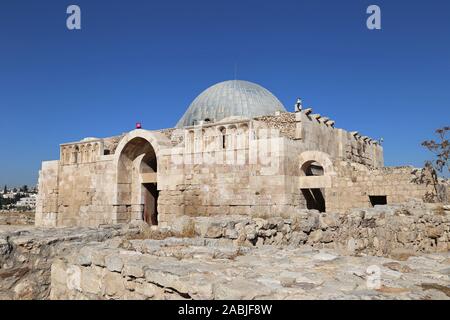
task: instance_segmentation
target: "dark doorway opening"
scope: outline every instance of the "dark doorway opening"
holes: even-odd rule
[[[319,211],[320,212],[326,212],[325,201],[322,190],[320,189],[301,189],[302,193],[306,200],[307,208],[308,209],[314,209]]]
[[[157,225],[158,223],[157,201],[158,201],[159,192],[155,183],[147,183],[143,184],[144,194],[144,221],[151,225]]]
[[[387,196],[383,195],[384,196],[369,196],[370,202],[373,208],[376,205],[387,205]]]

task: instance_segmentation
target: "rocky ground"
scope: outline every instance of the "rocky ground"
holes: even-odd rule
[[[52,299],[58,299],[331,299],[450,299],[450,253],[432,254],[404,257],[400,260],[362,255],[358,256],[345,256],[328,249],[315,249],[307,246],[295,247],[239,247],[228,241],[212,239],[185,239],[170,238],[163,240],[132,240],[128,242],[114,240],[85,247],[70,257],[60,259],[52,265]]]
[[[5,227],[0,227],[0,299],[47,299],[50,292],[50,274],[51,266],[57,256],[67,256],[73,251],[84,247],[91,242],[101,242],[108,239],[134,236],[140,232],[137,228],[119,225],[96,228],[57,228],[53,229],[22,227],[14,226],[11,231],[11,226]]]
[[[34,225],[34,221],[35,213],[33,212],[16,212],[13,211],[9,212],[0,212],[0,231],[4,228],[2,227],[8,225],[15,226]]]
[[[29,226],[0,226],[0,299],[425,299],[450,299],[450,213],[448,209],[414,203],[400,206],[387,206],[356,210],[344,215],[307,211],[295,217],[252,218],[245,216],[199,217],[181,217],[169,228],[151,228],[141,222],[125,225],[103,226],[96,228],[33,228]]]

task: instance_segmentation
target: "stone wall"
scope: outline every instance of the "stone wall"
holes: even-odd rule
[[[59,166],[58,179],[57,222],[56,226],[97,226],[103,224],[113,224],[113,218],[112,214],[113,210],[114,189],[116,173],[111,156],[101,156],[99,161],[74,164],[67,164]]]
[[[285,113],[275,116],[260,117],[251,121],[225,122],[187,129],[179,149],[173,148],[170,154],[179,156],[179,164],[174,164],[169,156],[163,158],[162,173],[159,168],[158,182],[160,189],[159,207],[160,221],[165,225],[169,225],[181,216],[208,216],[230,214],[239,214],[255,216],[261,213],[276,216],[284,212],[291,213],[299,212],[307,207],[307,202],[301,190],[300,176],[304,175],[300,166],[309,161],[317,161],[325,158],[329,162],[333,177],[327,175],[328,181],[337,178],[341,172],[334,172],[333,164],[341,160],[353,161],[365,170],[369,167],[380,167],[383,163],[382,149],[377,142],[334,127],[326,118],[314,117],[306,112],[294,113]],[[332,209],[340,210],[339,199],[330,198]],[[302,159],[302,154],[313,153],[325,156]],[[222,137],[221,132],[225,132],[224,140],[226,147],[222,149]],[[346,206],[342,205],[342,211],[347,210]],[[173,131],[170,137],[174,139]]]
[[[298,198],[292,201],[292,197],[299,193],[299,189],[292,193],[289,183],[288,169],[285,164],[286,144],[287,138],[276,138],[277,152],[273,154],[267,163],[260,161],[264,156],[256,152],[258,143],[263,143],[262,140],[254,141],[247,147],[243,145],[230,148],[226,150],[215,150],[210,152],[190,153],[184,155],[185,159],[190,156],[190,159],[179,165],[167,165],[169,169],[167,175],[161,174],[161,189],[159,197],[159,213],[161,217],[160,222],[170,223],[182,215],[195,216],[208,216],[230,214],[243,214],[254,215],[261,212],[276,214],[282,211],[291,211],[305,207],[304,199]],[[173,172],[179,172],[181,176],[177,179],[171,179]],[[229,163],[229,159],[236,161],[241,158],[243,163]],[[213,164],[204,160],[208,158],[215,158]],[[200,160],[196,163],[196,157]]]
[[[58,204],[58,196],[59,190],[58,181],[59,161],[46,161],[42,163],[42,167],[39,172],[38,187],[39,192],[36,201],[36,210],[35,223],[39,226],[57,226]]]
[[[332,184],[331,188],[326,189],[326,201],[327,211],[344,212],[352,208],[366,208],[371,207],[370,196],[385,196],[388,204],[399,204],[407,201],[411,199],[422,200],[427,192],[433,191],[433,187],[417,180],[419,169],[411,167],[384,167],[375,169],[354,163],[346,162],[341,162],[334,167],[337,173],[332,180]]]
[[[357,254],[362,253],[377,256],[389,256],[399,251],[430,253],[435,252],[446,252],[450,250],[450,207],[439,205],[411,202],[406,204],[393,206],[377,206],[365,209],[354,209],[346,214],[326,213],[320,213],[314,210],[309,210],[291,216],[287,214],[282,217],[272,217],[262,214],[260,218],[253,218],[244,216],[181,218],[172,227],[179,232],[189,224],[194,224],[197,235],[207,238],[222,238],[232,240],[241,245],[254,246],[271,245],[290,246],[309,245],[321,248],[332,248],[346,254]]]
[[[49,295],[51,265],[56,257],[66,255],[74,249],[83,247],[88,243],[94,241],[104,241],[111,238],[119,236],[133,235],[140,232],[137,228],[124,227],[122,224],[113,226],[98,228],[33,229],[10,232],[0,232],[0,300],[5,299],[46,299]]]
[[[306,110],[295,113],[282,113],[276,116],[260,117],[252,120],[234,119],[183,130],[168,129],[159,131],[135,130],[122,136],[105,139],[87,139],[74,143],[61,145],[61,157],[59,161],[44,162],[40,173],[36,215],[36,226],[97,226],[102,224],[123,223],[143,218],[145,191],[143,184],[156,183],[158,191],[158,221],[165,227],[182,216],[246,215],[255,216],[262,214],[277,216],[284,213],[295,214],[308,207],[308,202],[301,189],[321,189],[325,196],[327,211],[344,212],[350,208],[370,206],[369,195],[386,196],[388,203],[402,202],[410,198],[421,199],[427,190],[426,186],[412,183],[409,169],[395,169],[383,168],[383,151],[378,142],[357,133],[335,128],[332,120]],[[314,162],[323,167],[325,172],[323,177],[307,177],[302,167]],[[153,152],[156,164],[152,169],[143,160],[153,157]]]
[[[286,298],[299,290],[298,284],[290,278],[290,268],[306,270],[309,262],[299,259],[299,255],[314,250],[332,250],[344,256],[379,256],[404,260],[410,256],[450,251],[450,207],[416,202],[397,206],[377,206],[373,208],[352,210],[346,214],[322,213],[312,210],[306,210],[298,214],[275,217],[261,213],[259,218],[244,216],[185,217],[177,219],[170,228],[159,227],[158,239],[176,234],[189,235],[194,238],[168,238],[164,240],[139,240],[147,237],[137,225],[119,225],[96,228],[80,228],[36,229],[0,233],[0,299],[171,299],[256,298],[261,297]],[[286,285],[267,288],[265,280],[272,276]],[[322,254],[317,268],[310,266],[318,272],[324,259],[340,261],[345,259]],[[251,291],[246,281],[256,275],[261,279]],[[238,266],[241,270],[233,275],[243,278],[237,282],[230,281],[230,276]],[[267,259],[282,259],[267,264]],[[317,288],[324,282],[317,280]],[[346,288],[344,284],[337,284],[339,288]],[[268,252],[263,262],[261,255]],[[265,274],[274,268],[274,274]],[[355,262],[346,258],[353,267]],[[367,266],[374,263],[367,259]],[[223,274],[218,277],[219,268]],[[349,265],[341,267],[348,270]],[[292,260],[288,265],[286,259]]]
[[[343,129],[335,128],[335,123],[326,117],[317,114],[313,114],[311,109],[307,109],[300,112],[295,113],[297,122],[296,127],[296,139],[300,140],[301,144],[303,150],[311,150],[324,152],[330,155],[331,158],[342,161],[349,161],[365,165],[371,167],[382,167],[384,162],[383,153],[383,149],[377,141],[362,135],[355,131],[350,132]]]

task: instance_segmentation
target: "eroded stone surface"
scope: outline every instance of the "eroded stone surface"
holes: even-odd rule
[[[264,219],[233,215],[229,216],[184,218],[175,228],[182,229],[184,225],[195,225],[196,235],[206,238],[225,239],[235,240],[237,244],[250,246],[273,245],[286,245],[295,246],[307,244],[315,247],[335,249],[342,253],[349,254],[363,253],[378,256],[406,257],[417,252],[429,253],[436,252],[446,252],[450,250],[450,210],[437,214],[433,206],[416,202],[412,202],[394,206],[377,206],[373,208],[361,209],[355,209],[346,214],[320,213],[314,210],[305,210],[298,214],[285,217],[275,217]]]
[[[86,266],[77,265],[76,252],[70,257],[58,260],[53,266],[51,299],[78,299],[82,298],[111,299],[137,298],[132,294],[137,293],[144,299],[341,299],[450,299],[447,289],[450,285],[448,270],[450,266],[450,253],[438,253],[412,257],[404,261],[399,261],[388,258],[367,256],[346,256],[329,249],[319,249],[303,246],[297,248],[268,246],[256,247],[240,247],[213,239],[168,239],[155,241],[139,240],[132,241],[132,250],[114,249],[111,255],[123,261],[124,266],[122,272],[113,272],[103,266],[93,264]],[[67,285],[68,277],[64,278],[64,274],[74,267],[80,268],[82,274],[89,275],[90,283],[74,289]],[[89,245],[94,255],[99,254],[108,246],[107,242]],[[229,255],[232,250],[236,255]]]
[[[168,227],[147,227],[143,224],[118,225],[95,228],[72,228],[28,229],[0,233],[0,299],[266,299],[448,299],[450,269],[449,242],[449,213],[438,214],[424,205],[410,204],[401,206],[382,206],[371,209],[355,210],[345,215],[319,213],[315,211],[304,211],[300,216],[261,218],[235,215],[231,216],[190,218],[181,219],[177,229],[192,231],[191,238],[174,238],[173,234],[184,234]],[[156,234],[155,240],[144,238]]]
[[[50,278],[51,266],[55,257],[67,255],[75,249],[80,249],[76,262],[82,266],[90,265],[93,259],[98,259],[99,255],[93,255],[91,249],[86,245],[92,242],[97,242],[116,237],[136,234],[139,230],[128,226],[116,225],[97,228],[61,228],[57,229],[29,228],[13,231],[0,232],[0,299],[46,299],[49,295]],[[69,273],[63,275],[67,279],[70,288],[78,288],[81,282],[77,266],[72,266]],[[55,274],[57,279],[61,279],[62,274]]]

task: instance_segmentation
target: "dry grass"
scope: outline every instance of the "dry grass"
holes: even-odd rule
[[[197,236],[195,229],[195,222],[192,220],[190,220],[187,225],[186,224],[183,229],[179,235],[177,236],[181,237],[188,238],[193,238]]]
[[[241,248],[239,246],[237,250],[234,254],[230,255],[228,259],[233,260],[235,260],[238,256],[242,256],[245,255],[245,254]]]
[[[445,216],[447,213],[443,206],[444,205],[441,205],[439,206],[433,210],[433,213],[436,215],[440,215]]]
[[[146,228],[141,228],[140,232],[138,234],[130,235],[125,239],[130,240],[143,240],[147,239],[162,240],[170,237],[174,237],[175,236],[173,232],[171,231],[162,231],[158,229],[152,229],[150,227]]]
[[[408,260],[409,257],[414,256],[417,254],[411,250],[409,250],[401,248],[397,248],[392,250],[389,256],[393,259],[396,260],[400,261],[404,261]]]
[[[158,229],[151,228],[150,226],[141,226],[139,234],[130,235],[125,239],[129,240],[146,240],[144,239],[163,240],[171,237],[182,238],[193,238],[197,236],[195,229],[195,225],[194,221],[190,221],[183,229],[181,232],[175,232],[170,230]]]

